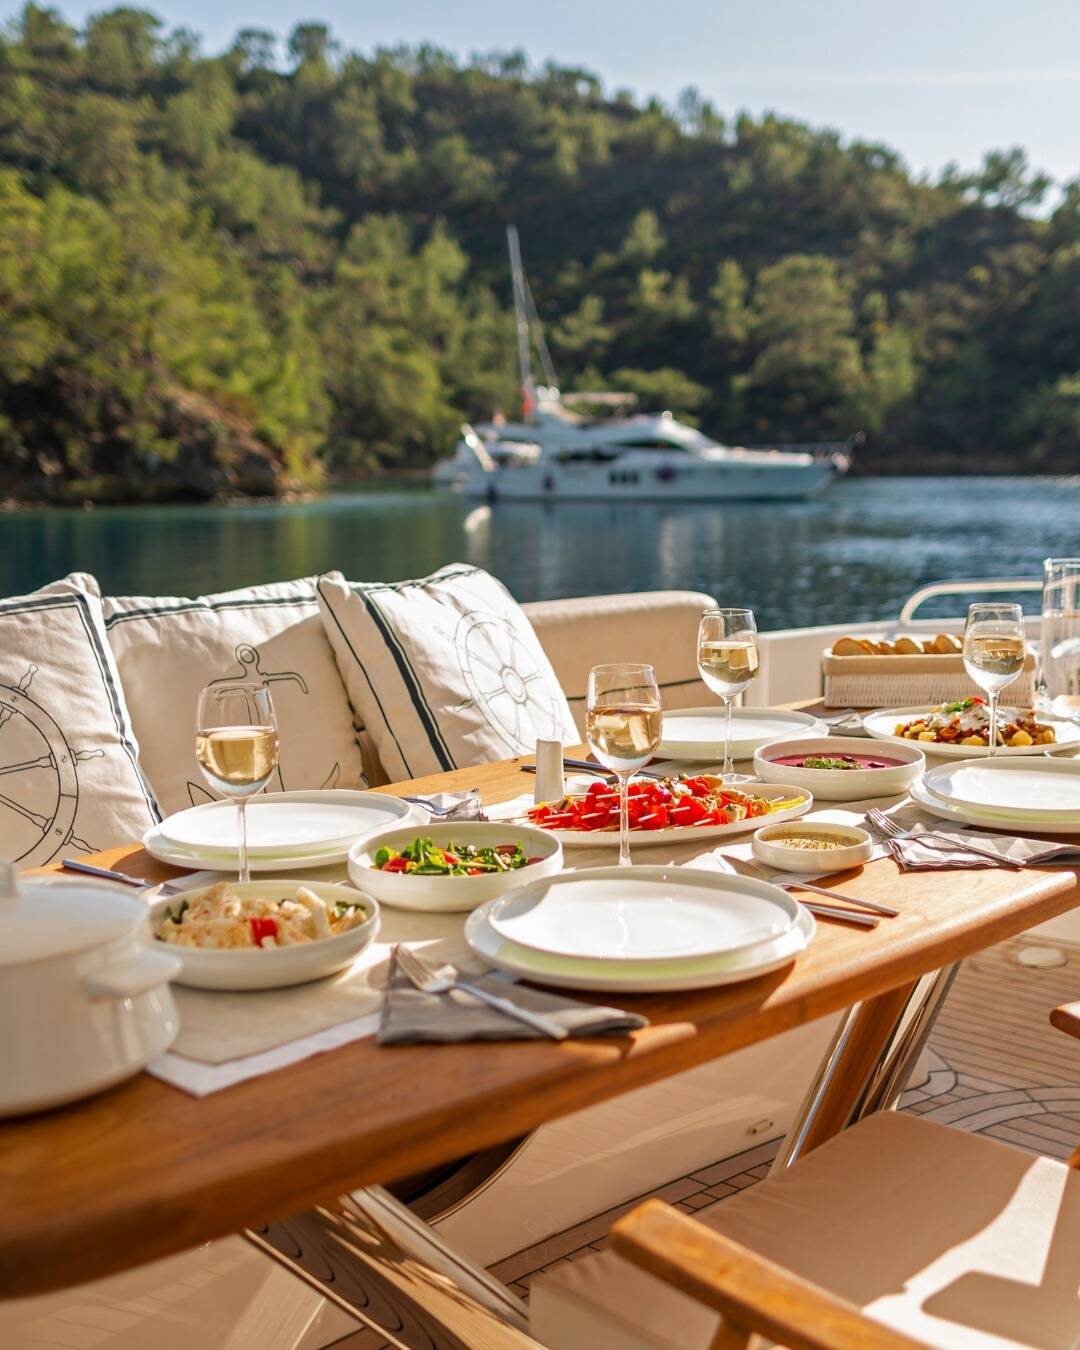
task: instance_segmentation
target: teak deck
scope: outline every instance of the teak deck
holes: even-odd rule
[[[98,1097],[57,1111],[0,1123],[0,1297],[22,1296],[81,1282],[244,1228],[297,1213],[350,1188],[391,1180],[523,1132],[557,1117],[891,990],[1063,912],[1080,902],[1080,884],[1072,871],[961,871],[899,875],[891,860],[863,868],[853,892],[902,904],[902,913],[870,932],[822,922],[810,948],[786,969],[752,981],[711,991],[619,998],[651,1019],[652,1026],[625,1038],[564,1043],[514,1042],[378,1049],[372,1039],[356,1042],[208,1097],[194,1098],[144,1074]],[[488,802],[512,797],[522,791],[521,759],[414,781],[407,790],[425,792],[479,786]],[[104,852],[96,861],[156,878],[175,874],[135,846]]]

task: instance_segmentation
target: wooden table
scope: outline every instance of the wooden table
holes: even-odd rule
[[[358,1186],[393,1180],[519,1134],[563,1115],[860,1002],[864,1013],[848,1053],[854,1066],[873,1057],[915,980],[1063,912],[1080,902],[1077,876],[1063,870],[991,870],[899,875],[892,861],[877,861],[857,876],[857,894],[902,900],[902,913],[870,932],[822,922],[810,948],[786,969],[745,983],[712,990],[621,999],[650,1018],[651,1026],[624,1038],[563,1043],[519,1042],[383,1048],[362,1040],[204,1098],[194,1098],[145,1074],[86,1102],[41,1115],[0,1123],[0,1297],[27,1295],[76,1283],[310,1208]],[[516,760],[397,785],[396,791],[428,792],[479,786],[488,802],[516,797],[526,781]],[[175,874],[135,846],[99,854],[97,861],[156,879]],[[839,1123],[846,1103],[833,1101],[831,1130]]]

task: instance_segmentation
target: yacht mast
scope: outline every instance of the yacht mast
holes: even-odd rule
[[[516,225],[508,225],[506,231],[511,270],[523,411],[526,420],[531,420],[536,404],[536,385],[531,369],[531,345],[535,342],[549,393],[558,398],[557,379],[530,288],[523,268],[518,231]]]

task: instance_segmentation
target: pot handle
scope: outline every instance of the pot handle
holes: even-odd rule
[[[111,965],[102,971],[83,980],[83,988],[93,1001],[115,998],[130,998],[147,992],[166,983],[182,970],[182,962],[178,956],[152,950],[147,950]]]

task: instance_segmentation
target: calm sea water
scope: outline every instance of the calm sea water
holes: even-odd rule
[[[0,517],[0,595],[21,594],[75,569],[95,573],[107,593],[193,595],[337,568],[354,580],[395,580],[422,575],[450,561],[467,560],[495,572],[520,600],[661,588],[700,588],[727,603],[753,606],[762,629],[894,616],[904,596],[925,582],[945,578],[1038,575],[1046,555],[1080,555],[1080,478],[910,478],[843,481],[817,502],[794,504],[496,504],[491,508],[425,489],[343,493],[291,506],[193,507],[189,506],[25,511]]]

